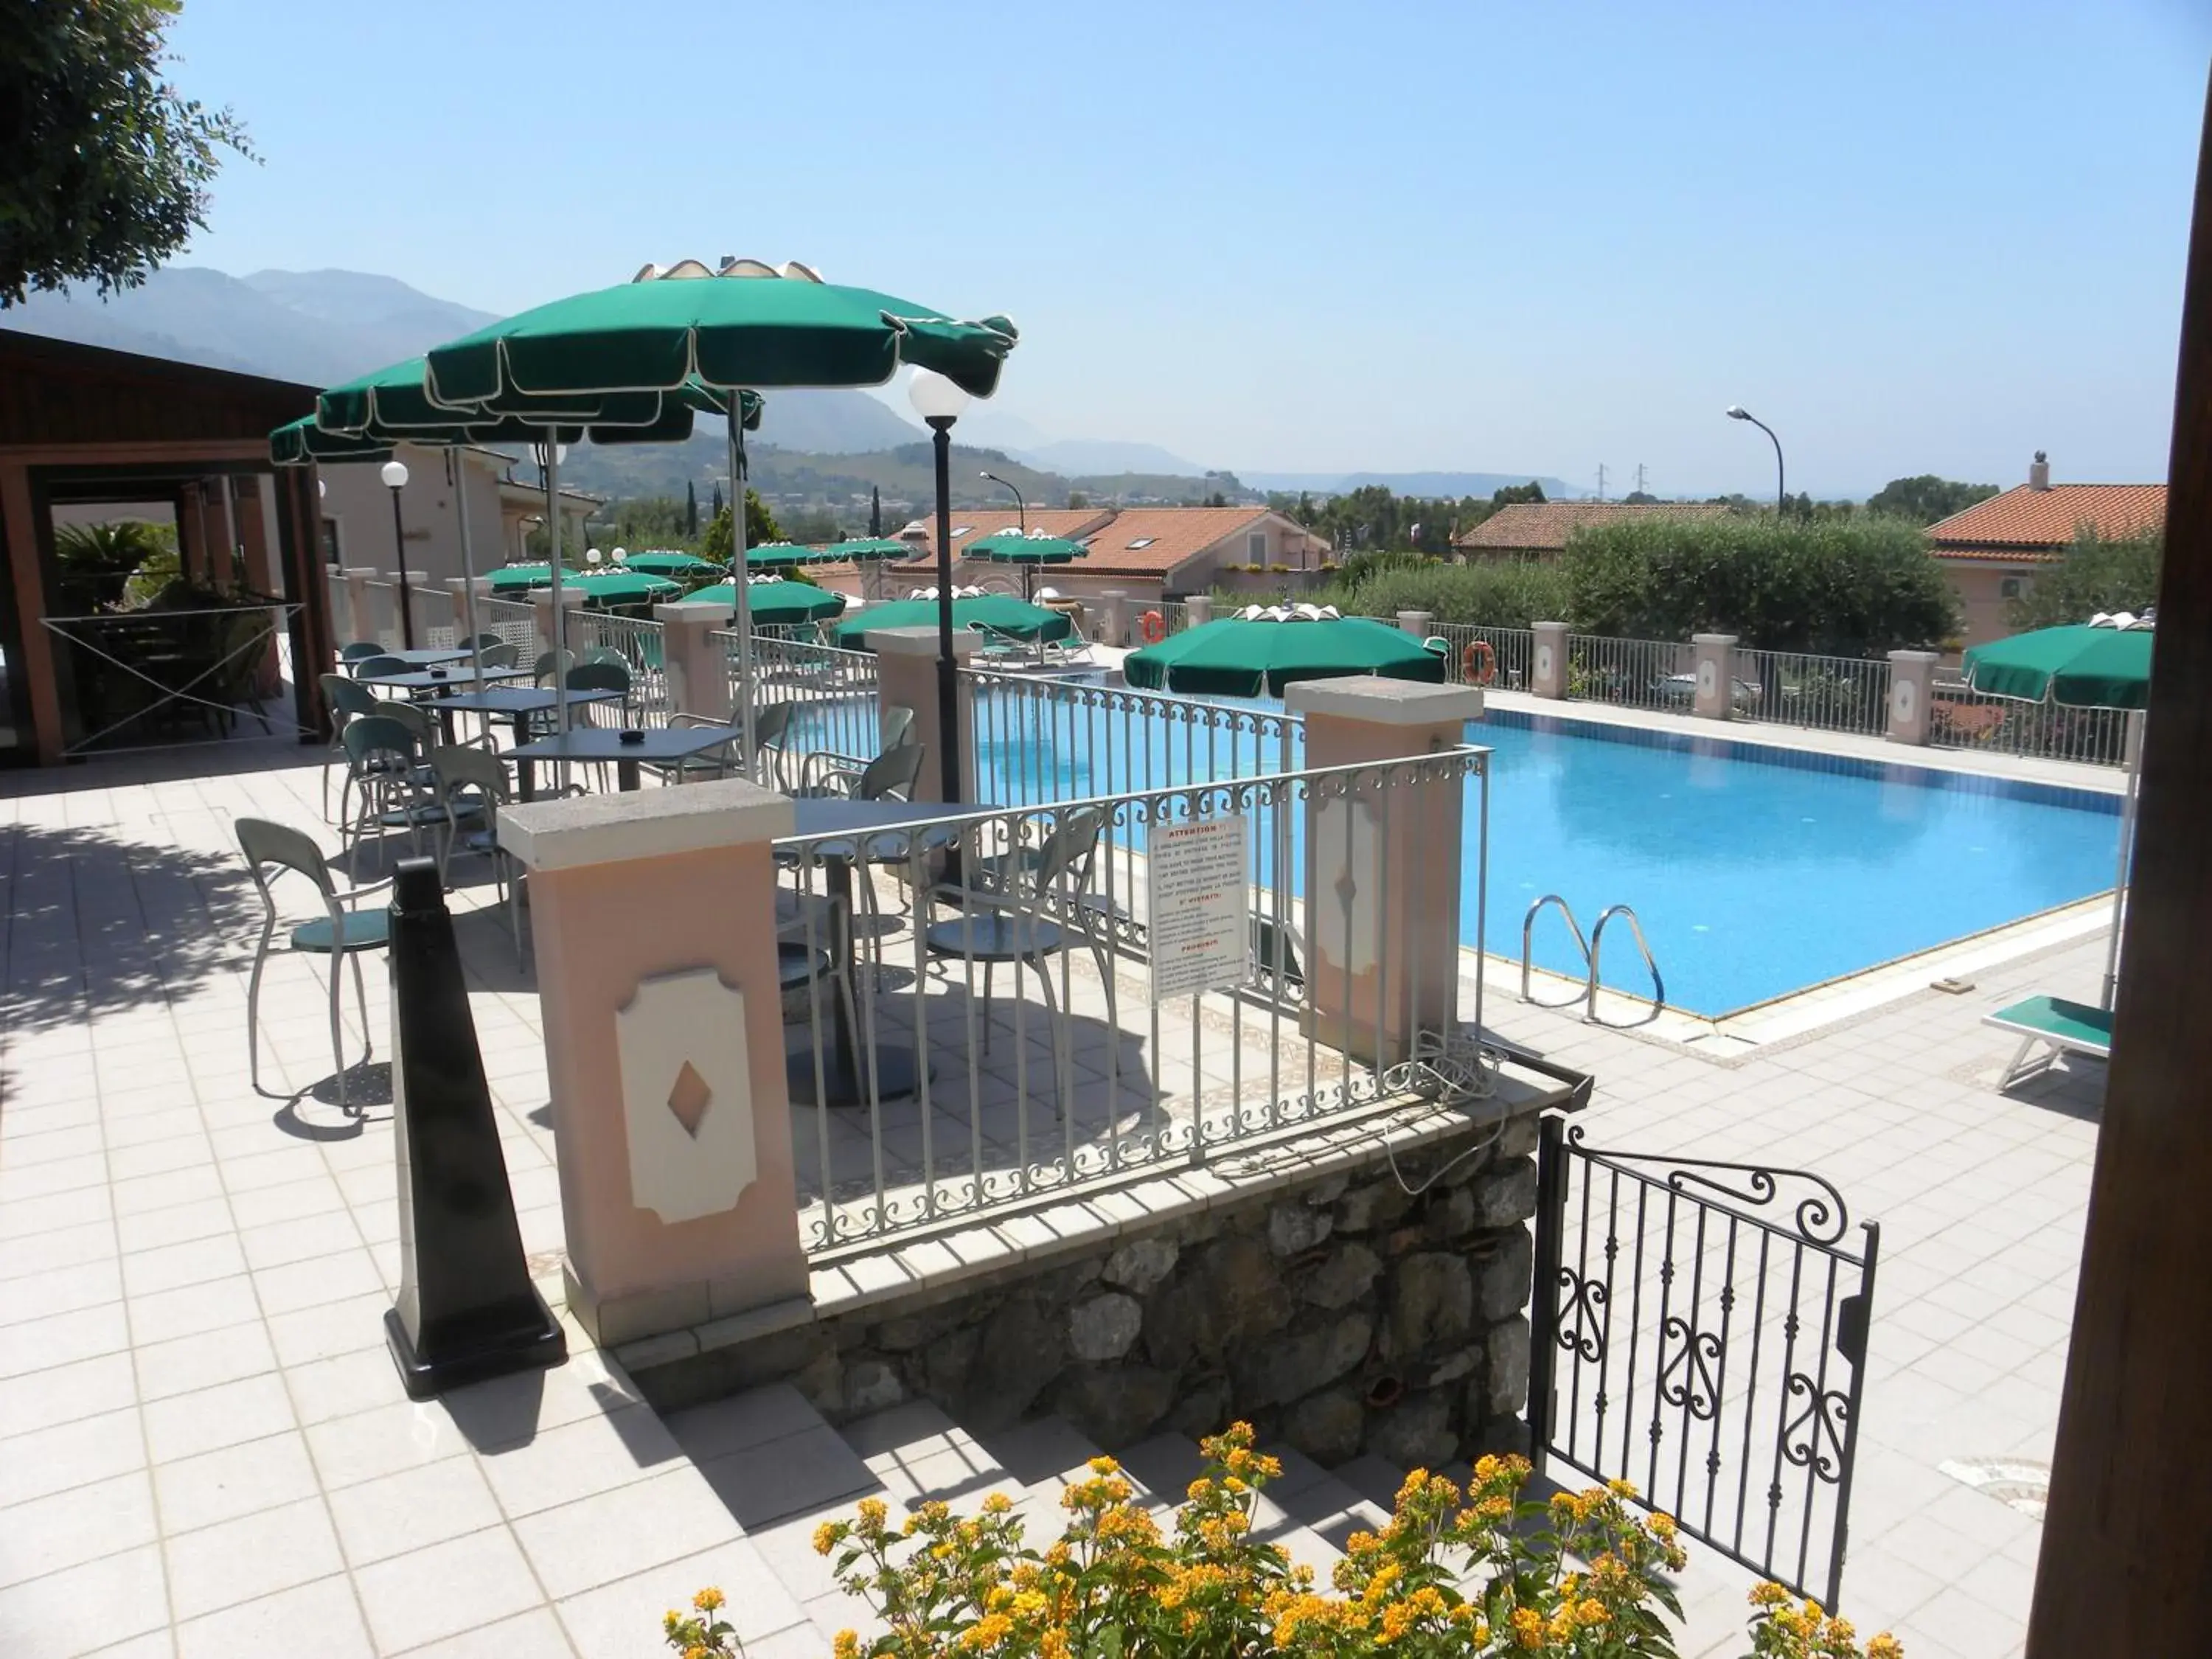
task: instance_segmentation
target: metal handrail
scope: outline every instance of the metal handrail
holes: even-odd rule
[[[1536,1002],[1532,991],[1532,950],[1533,929],[1539,915],[1548,905],[1557,905],[1588,967],[1591,960],[1591,948],[1567,902],[1557,893],[1547,893],[1533,902],[1524,917],[1520,1000],[1524,1002]],[[1571,1007],[1577,998],[1563,1004],[1536,1006],[1558,1008]]]
[[[1585,1018],[1598,1024],[1595,998],[1601,981],[1600,969],[1602,935],[1605,926],[1616,916],[1626,916],[1654,986],[1651,1016],[1655,1017],[1666,1007],[1662,977],[1634,911],[1626,903],[1615,903],[1602,913],[1593,927],[1587,952],[1588,972],[1587,988],[1588,1006]]]

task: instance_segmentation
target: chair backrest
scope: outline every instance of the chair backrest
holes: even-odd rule
[[[382,713],[355,718],[348,723],[341,738],[350,763],[357,767],[376,756],[397,757],[404,763],[411,763],[422,746],[418,739],[405,724]]]
[[[507,644],[501,635],[495,633],[480,633],[467,642],[466,648],[478,648],[488,649]]]
[[[1072,887],[1079,891],[1089,885],[1090,867],[1105,823],[1105,812],[1100,808],[1085,808],[1062,813],[1052,831],[1044,838],[1033,878],[1037,893],[1047,895],[1060,884],[1064,875]]]
[[[773,749],[781,750],[787,741],[789,730],[799,706],[795,701],[787,700],[757,708],[755,711],[756,750]]]
[[[321,677],[320,682],[327,704],[335,714],[348,718],[378,713],[380,703],[372,690],[343,675],[333,674]]]
[[[885,750],[867,764],[858,778],[854,790],[854,799],[865,800],[903,800],[910,799],[910,793],[921,768],[924,745],[917,742]]]
[[[438,738],[430,714],[419,705],[392,700],[378,700],[374,712],[375,715],[395,721],[409,732],[419,747],[426,750]]]
[[[325,859],[314,840],[300,831],[267,820],[239,818],[234,827],[252,878],[274,915],[275,907],[265,869],[273,865],[308,877],[327,899],[335,892]]]
[[[532,671],[534,678],[542,684],[550,675],[556,672],[564,672],[574,665],[577,659],[574,652],[564,649],[559,651],[549,650],[541,652],[535,659]]]
[[[915,714],[914,709],[900,705],[890,705],[882,714],[880,749],[885,751],[904,746],[915,741],[914,731]]]
[[[567,690],[612,691],[628,696],[632,681],[628,669],[620,660],[582,662],[568,669],[563,678]]]
[[[612,664],[621,665],[627,671],[629,665],[629,659],[619,649],[605,645],[599,645],[587,648],[581,659],[584,665]]]
[[[354,672],[357,677],[370,678],[414,672],[413,665],[398,657],[387,653],[362,659],[356,662]]]
[[[513,668],[519,665],[519,648],[511,643],[500,642],[483,645],[479,653],[482,665],[488,668]]]
[[[380,642],[374,641],[361,641],[347,643],[339,651],[339,660],[348,664],[354,664],[364,659],[386,654],[386,649]]]
[[[488,811],[511,799],[507,767],[495,753],[471,746],[441,744],[429,749],[427,758],[442,796],[449,802],[457,792],[475,791],[483,797]]]

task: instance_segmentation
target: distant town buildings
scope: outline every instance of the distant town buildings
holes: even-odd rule
[[[1509,503],[1452,542],[1455,554],[1469,562],[1500,559],[1547,561],[1558,558],[1573,531],[1589,526],[1647,518],[1711,518],[1723,515],[1729,508],[1719,504],[1680,502],[1633,503],[1576,501]]]

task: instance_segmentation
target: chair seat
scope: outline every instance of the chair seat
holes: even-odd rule
[[[389,943],[389,908],[380,907],[364,910],[342,910],[337,949],[349,951],[379,947]],[[330,954],[333,948],[333,925],[327,918],[308,921],[295,928],[289,937],[293,949],[304,951]]]
[[[444,824],[449,820],[445,805],[434,803],[420,803],[410,806],[391,809],[379,814],[376,822],[384,826],[404,828],[413,825],[425,826]],[[463,802],[453,806],[452,817],[459,823],[471,823],[482,820],[483,810],[480,803]]]
[[[802,943],[778,943],[779,989],[786,993],[805,987],[830,972],[832,963],[831,953],[825,949],[809,950]]]
[[[1063,948],[1066,932],[1056,925],[1035,917],[992,914],[972,914],[928,927],[924,934],[925,948],[935,954],[981,962],[1015,962],[1048,955]]]

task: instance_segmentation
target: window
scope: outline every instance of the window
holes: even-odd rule
[[[1248,562],[1263,565],[1267,562],[1268,552],[1267,534],[1263,532],[1255,532],[1248,534]]]
[[[322,556],[326,563],[334,567],[341,565],[342,560],[339,520],[325,516],[320,520],[320,539]]]
[[[2000,581],[2000,598],[2008,600],[2018,599],[2026,593],[2030,580],[2021,574],[2002,577]]]
[[[1141,537],[1130,541],[1127,544],[1127,550],[1139,550],[1153,544],[1158,538],[1150,537]]]

